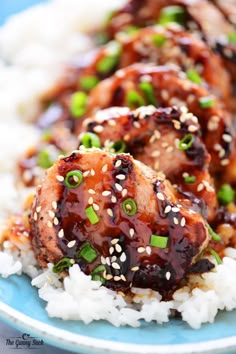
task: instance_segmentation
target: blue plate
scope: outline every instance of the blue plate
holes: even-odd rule
[[[25,276],[13,276],[7,279],[0,278],[0,316],[11,325],[23,331],[29,331],[34,334],[41,337],[47,342],[51,344],[71,351],[89,354],[110,352],[108,353],[157,354],[209,353],[236,352],[236,312],[222,312],[218,315],[214,324],[203,325],[200,330],[193,330],[186,324],[182,321],[177,319],[171,321],[167,324],[160,326],[153,323],[143,323],[140,328],[127,328],[129,327],[116,328],[105,322],[101,321],[86,325],[77,321],[64,321],[56,319],[52,319],[47,316],[45,309],[45,304],[38,296],[37,290],[31,286],[29,278]],[[4,0],[0,0],[0,24],[4,22],[6,17],[21,10],[31,5],[47,1],[27,0],[14,1]]]
[[[38,296],[37,289],[32,287],[29,278],[25,276],[12,276],[7,279],[0,278],[0,316],[10,324],[24,331],[29,331],[34,334],[43,338],[47,342],[51,344],[71,351],[89,354],[110,352],[108,353],[157,354],[211,353],[222,352],[227,349],[236,352],[236,311],[230,312],[222,312],[218,315],[214,324],[203,325],[200,330],[193,330],[184,322],[178,319],[172,320],[168,323],[161,326],[154,323],[142,323],[141,328],[131,328],[127,327],[117,328],[103,321],[96,322],[86,325],[78,321],[64,321],[48,317],[45,308],[45,303]]]

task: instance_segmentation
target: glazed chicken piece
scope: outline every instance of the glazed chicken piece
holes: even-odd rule
[[[211,51],[203,41],[173,25],[167,28],[159,26],[141,29],[137,32],[129,34],[121,34],[117,35],[116,41],[111,42],[104,46],[80,58],[66,68],[62,77],[50,91],[46,93],[43,99],[46,103],[49,101],[54,101],[39,118],[37,123],[39,127],[44,129],[60,120],[67,121],[73,131],[76,121],[77,116],[73,117],[73,113],[71,110],[72,94],[80,90],[88,92],[103,79],[113,74],[116,70],[138,62],[152,63],[160,65],[168,63],[176,64],[184,70],[189,79],[203,86],[208,86],[213,93],[228,102],[231,93],[231,89],[229,75],[222,65],[220,58]]]
[[[232,23],[235,27],[236,25],[236,1],[234,0],[214,0],[214,3],[224,15],[230,23]]]
[[[208,90],[190,81],[183,78],[183,73],[168,67],[158,67],[141,64],[137,64],[115,72],[114,76],[100,83],[91,93],[88,108],[88,116],[91,115],[99,109],[115,106],[127,106],[134,108],[147,104],[153,104],[165,107],[176,105],[180,107],[187,106],[188,110],[198,117],[202,132],[203,140],[211,157],[211,171],[215,174],[221,173],[221,178],[230,183],[235,184],[236,178],[235,137],[231,116],[217,99]]]
[[[100,279],[107,287],[119,291],[128,292],[131,286],[158,290],[164,296],[179,286],[182,281],[191,269],[205,271],[210,270],[213,266],[209,261],[197,258],[201,252],[208,244],[210,238],[203,217],[196,212],[195,205],[188,200],[176,198],[176,192],[168,181],[159,178],[155,172],[126,154],[111,154],[98,149],[74,151],[70,156],[60,159],[47,171],[47,175],[38,188],[32,207],[30,222],[34,251],[41,266],[46,267],[48,262],[56,263],[60,261],[68,266],[76,262],[86,274],[91,274],[93,279]]]
[[[217,200],[212,180],[209,173],[209,167],[210,157],[200,137],[200,129],[197,118],[190,113],[184,108],[181,110],[175,107],[171,108],[161,108],[157,109],[153,106],[144,106],[133,111],[125,107],[115,107],[97,112],[94,117],[84,120],[81,131],[79,136],[81,145],[87,147],[96,143],[98,137],[101,145],[109,151],[122,150],[129,153],[136,159],[144,163],[158,172],[162,173],[174,184],[178,186],[178,191],[193,199],[199,198],[199,204],[201,204],[200,200],[204,200],[202,207],[202,213],[210,220],[214,217],[216,206],[217,208]]]
[[[217,50],[224,59],[232,76],[234,82],[236,79],[236,71],[235,67],[236,59],[236,49],[235,40],[232,41],[232,34],[235,33],[235,28],[225,17],[225,11],[219,1],[220,10],[212,1],[202,0],[195,0],[191,1],[185,0],[162,0],[158,1],[148,0],[131,0],[124,8],[116,12],[111,18],[106,29],[112,39],[117,32],[125,29],[130,26],[136,26],[140,27],[149,26],[158,22],[164,24],[171,22],[177,22],[189,30],[196,33],[197,35],[206,40],[210,47]],[[227,1],[222,1],[229,14],[229,9],[232,4],[228,6]],[[224,13],[221,12],[223,9]]]

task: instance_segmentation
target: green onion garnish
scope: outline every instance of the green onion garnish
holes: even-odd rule
[[[144,93],[146,99],[148,103],[153,104],[151,105],[157,106],[157,102],[155,96],[153,87],[150,83],[146,82],[141,82],[139,85],[139,87]]]
[[[157,46],[158,47],[162,47],[165,43],[167,39],[165,36],[166,35],[160,34],[155,34],[152,36],[152,40],[153,44]]]
[[[207,252],[211,253],[214,258],[215,258],[216,262],[218,265],[223,263],[222,262],[222,261],[218,254],[214,250],[210,248],[207,248],[203,250],[200,255],[200,257],[201,259],[206,252]]]
[[[179,142],[178,147],[179,149],[184,151],[189,149],[192,146],[194,138],[192,134],[188,134],[183,137],[185,138],[182,138]]]
[[[128,26],[124,28],[123,31],[124,32],[131,35],[137,33],[140,29],[139,27],[135,26]]]
[[[235,193],[235,192],[232,187],[228,184],[223,184],[220,188],[217,194],[218,199],[221,205],[226,205],[234,201]]]
[[[196,181],[196,177],[194,176],[188,176],[184,177],[184,182],[187,183],[194,183]]]
[[[86,111],[87,101],[87,95],[83,92],[75,92],[71,97],[70,107],[70,111],[73,117],[78,118],[84,115]]]
[[[103,284],[105,284],[105,280],[103,276],[103,273],[106,269],[104,265],[100,265],[98,266],[93,270],[91,274],[92,278],[92,280],[96,281],[100,281]]]
[[[152,233],[150,240],[150,245],[154,247],[162,248],[163,249],[167,247],[168,241],[168,237],[164,236],[160,236],[153,234]]]
[[[51,157],[48,151],[49,150],[44,149],[39,152],[37,156],[37,165],[42,168],[45,169],[46,169],[52,166],[54,161]]]
[[[188,71],[187,69],[186,75],[189,80],[197,84],[201,84],[202,83],[202,79],[201,78],[197,72],[198,71],[192,70],[194,69],[189,69]]]
[[[122,204],[122,208],[125,213],[129,216],[131,216],[135,215],[137,211],[137,207],[136,202],[132,199],[126,199]]]
[[[110,149],[110,151],[117,154],[122,153],[125,151],[126,147],[126,146],[125,142],[121,140],[121,141],[114,142],[111,146]]]
[[[214,231],[208,223],[206,221],[206,226],[211,237],[211,239],[217,242],[220,242],[222,240],[221,237],[221,236],[214,232]]]
[[[72,263],[70,258],[63,258],[55,264],[54,265],[52,269],[53,272],[56,273],[60,273],[72,266],[73,263]]]
[[[101,74],[106,74],[112,71],[116,67],[118,63],[119,57],[118,55],[108,55],[110,56],[106,56],[99,60],[98,64],[97,62],[97,68],[96,66],[97,71]]]
[[[211,97],[201,97],[199,100],[200,107],[204,109],[210,108],[214,106],[215,102],[213,98]]]
[[[72,188],[72,189],[76,188],[82,183],[83,179],[83,174],[78,170],[72,170],[66,174],[65,180],[65,184],[67,188]]]
[[[88,91],[90,91],[98,84],[99,80],[96,76],[92,75],[88,75],[86,76],[82,76],[79,81],[79,84],[82,89]]]
[[[99,148],[101,147],[101,143],[99,138],[96,134],[89,132],[83,134],[81,141],[83,146],[87,147],[85,148],[90,148],[95,147]]]
[[[185,19],[185,15],[186,13],[183,7],[179,6],[168,6],[164,8],[163,8],[160,13],[160,17],[158,21],[158,23],[163,25],[167,24],[171,22],[183,23]]]
[[[91,206],[87,208],[86,207],[85,212],[87,217],[91,223],[93,225],[98,223],[100,219],[99,218],[93,208],[93,206]]]
[[[236,44],[236,32],[231,32],[233,33],[229,33],[228,36],[228,40],[230,44]]]
[[[86,242],[82,247],[82,248],[79,253],[79,257],[81,257],[87,261],[88,263],[92,263],[97,257],[97,253],[95,249],[91,246],[89,242]]]
[[[127,101],[128,105],[132,108],[137,108],[145,105],[145,101],[143,97],[136,91],[134,90],[132,90],[127,93]]]

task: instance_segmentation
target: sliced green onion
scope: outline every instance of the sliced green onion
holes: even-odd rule
[[[180,6],[168,6],[164,8],[163,8],[160,13],[160,17],[158,23],[164,25],[165,25],[171,22],[176,22],[181,24],[184,23],[186,13],[184,8]]]
[[[186,75],[189,80],[197,84],[201,84],[202,83],[202,79],[201,78],[197,72],[198,71],[192,70],[194,69],[189,69],[188,71],[187,69]]]
[[[158,47],[162,47],[165,43],[167,39],[165,35],[163,34],[157,34],[159,33],[155,34],[152,36],[152,40],[153,44],[157,46]]]
[[[187,183],[194,183],[196,181],[196,177],[194,176],[188,176],[184,177],[184,182]]]
[[[203,250],[200,255],[200,258],[202,258],[206,252],[207,252],[211,253],[214,258],[215,258],[216,262],[218,265],[223,263],[222,262],[222,261],[220,257],[217,253],[217,252],[210,248],[207,248]]]
[[[163,249],[167,248],[168,241],[168,237],[164,236],[160,236],[153,234],[152,233],[150,240],[150,245],[154,247],[162,248]]]
[[[126,146],[125,142],[121,140],[121,141],[114,142],[111,146],[110,149],[111,152],[118,154],[125,152]]]
[[[92,75],[85,75],[87,76],[82,76],[80,79],[79,84],[81,88],[87,91],[90,91],[98,84],[99,80],[96,76]]]
[[[222,240],[221,237],[221,236],[214,232],[214,231],[208,223],[206,221],[206,226],[211,237],[211,239],[217,242],[220,242]]]
[[[87,99],[87,95],[83,92],[80,91],[75,93],[71,96],[70,109],[70,111],[73,117],[78,118],[82,116],[86,113]]]
[[[228,184],[223,184],[220,188],[217,194],[218,199],[221,205],[226,205],[234,201],[235,193],[235,192],[232,187]]]
[[[213,98],[209,96],[210,97],[201,97],[199,100],[200,107],[204,109],[210,108],[214,106],[215,102]]]
[[[146,82],[141,82],[139,85],[139,87],[144,93],[146,99],[148,103],[153,104],[151,105],[157,106],[157,102],[155,96],[153,87],[150,83]]]
[[[83,179],[83,175],[81,171],[77,170],[72,170],[66,174],[65,180],[65,184],[67,188],[71,188],[72,189],[76,188],[82,183]]]
[[[127,93],[127,101],[128,105],[132,108],[137,108],[145,105],[145,101],[143,97],[136,91],[134,90],[132,90]]]
[[[98,223],[100,219],[99,218],[93,208],[93,206],[91,206],[87,208],[86,207],[85,212],[87,217],[91,223],[92,225],[93,223],[93,225]]]
[[[140,29],[139,27],[135,26],[128,26],[124,28],[123,31],[124,32],[131,35],[137,33]]]
[[[179,142],[178,147],[179,149],[184,151],[189,149],[192,146],[194,138],[192,134],[188,134],[183,137],[185,138],[182,138]]]
[[[132,199],[126,199],[122,204],[122,208],[126,215],[131,216],[135,215],[137,211],[137,207],[136,202]]]
[[[231,32],[233,33],[229,33],[228,36],[228,40],[230,44],[236,44],[236,32]]]
[[[91,246],[89,242],[86,242],[82,247],[82,248],[79,253],[79,256],[86,260],[88,263],[92,263],[97,257],[97,253],[95,249]]]
[[[89,132],[83,134],[81,141],[83,146],[85,146],[87,148],[95,147],[99,148],[101,147],[101,143],[99,138],[96,134]]]
[[[103,284],[105,284],[105,280],[103,276],[103,273],[106,269],[104,265],[100,265],[98,266],[93,270],[91,274],[92,278],[92,280],[96,281],[100,281]]]
[[[114,70],[118,65],[119,60],[121,51],[121,47],[119,43],[115,41],[110,41],[112,42],[109,42],[106,48],[107,48],[107,52],[111,53],[113,53],[102,57],[98,62],[96,66],[98,73],[103,74],[107,74]]]
[[[53,165],[54,159],[53,161],[48,150],[44,149],[39,152],[37,156],[37,165],[42,168],[45,169],[47,169]]]
[[[54,265],[52,269],[53,272],[56,273],[60,273],[72,266],[74,264],[70,261],[73,261],[69,258],[63,258],[55,264]]]

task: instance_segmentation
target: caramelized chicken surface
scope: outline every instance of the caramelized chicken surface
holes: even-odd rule
[[[131,286],[150,288],[166,294],[178,287],[193,265],[197,268],[197,258],[209,241],[209,237],[203,217],[195,211],[195,205],[186,199],[179,200],[176,196],[176,192],[167,180],[160,179],[154,171],[126,154],[112,154],[96,149],[81,151],[75,151],[69,156],[58,160],[48,171],[44,181],[38,188],[33,205],[30,220],[33,245],[37,258],[42,267],[46,267],[48,262],[57,262],[64,257],[72,259],[72,263],[77,262],[85,273],[94,275],[99,270],[106,286],[113,289],[127,292]],[[205,260],[205,271],[211,269],[213,265]]]

